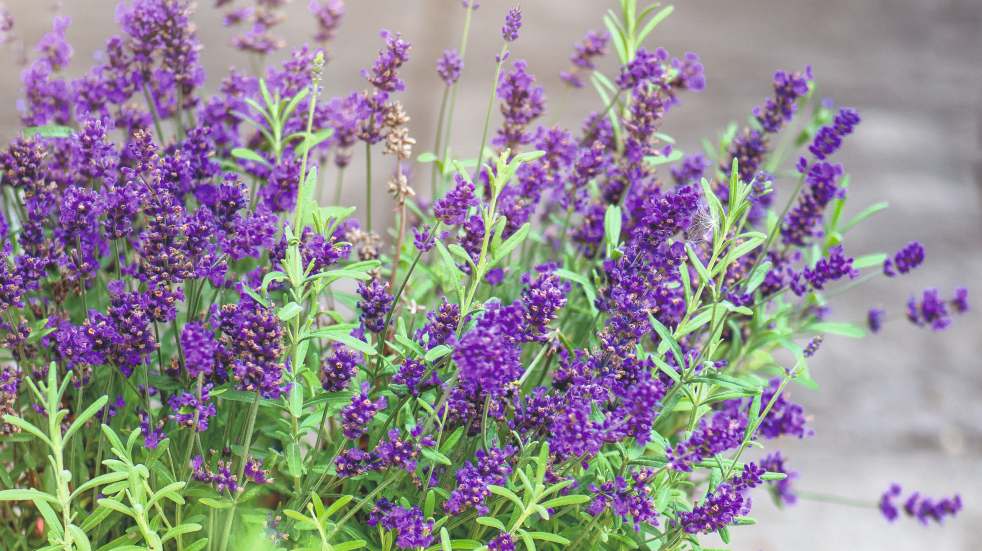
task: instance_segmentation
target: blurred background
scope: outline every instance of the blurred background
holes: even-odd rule
[[[729,120],[743,121],[769,93],[773,70],[814,66],[819,95],[858,109],[864,120],[838,157],[851,175],[849,210],[854,213],[877,201],[888,200],[891,208],[850,234],[849,253],[892,252],[915,238],[927,248],[927,263],[912,274],[892,280],[879,279],[833,298],[832,319],[862,323],[869,306],[885,307],[891,320],[880,334],[860,341],[831,336],[810,364],[821,391],[792,390],[813,417],[814,438],[778,443],[800,474],[796,488],[873,503],[892,480],[935,497],[960,492],[966,508],[950,525],[923,527],[908,518],[890,526],[875,509],[804,500],[785,510],[777,510],[763,492],[757,492],[753,514],[761,524],[732,530],[733,550],[921,550],[926,548],[965,551],[982,549],[982,98],[982,0],[746,0],[734,2],[691,0],[677,4],[674,14],[654,31],[648,45],[665,47],[676,56],[690,50],[702,56],[708,85],[702,94],[689,94],[669,113],[664,128],[685,151],[696,151],[701,137],[715,138]],[[358,70],[370,65],[381,42],[377,30],[385,28],[401,32],[415,46],[403,74],[409,88],[402,96],[419,153],[431,147],[441,89],[433,64],[443,49],[458,46],[465,12],[457,0],[348,0],[343,23],[329,49],[332,58],[326,70],[326,95],[339,95],[365,87]],[[601,16],[614,0],[531,0],[523,3],[524,27],[511,55],[526,59],[549,98],[545,123],[577,128],[585,114],[602,106],[592,89],[569,90],[559,79],[574,44],[590,29],[603,30]],[[0,52],[0,138],[4,146],[17,132],[20,64],[58,12],[73,19],[67,34],[76,51],[69,75],[82,74],[115,28],[113,0],[6,0],[15,22],[12,39]],[[454,149],[467,158],[476,154],[500,40],[499,29],[510,0],[481,0],[472,28],[455,117]],[[931,285],[948,297],[959,284],[967,286],[976,307],[939,335],[910,325],[902,317],[907,296]],[[202,0],[195,14],[209,89],[214,89],[230,66],[250,70],[250,59],[229,45],[238,31],[223,27],[223,11]],[[294,0],[285,6],[286,20],[274,31],[289,44],[273,60],[312,38],[316,29],[305,0]],[[345,194],[347,203],[362,206],[361,160],[355,155]],[[420,194],[428,192],[428,170],[421,170],[415,181]],[[376,201],[376,219],[390,215],[387,200]],[[391,170],[391,158],[379,158],[381,174]],[[611,55],[602,66],[612,74]],[[237,0],[232,8],[251,4]]]

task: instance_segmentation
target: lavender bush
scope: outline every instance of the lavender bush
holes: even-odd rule
[[[790,398],[791,385],[814,388],[807,365],[827,334],[862,337],[865,327],[831,319],[824,297],[881,275],[899,279],[925,261],[925,250],[915,241],[894,254],[847,252],[847,232],[886,206],[874,204],[848,220],[843,215],[849,179],[834,156],[861,120],[858,112],[815,100],[812,68],[774,74],[773,91],[743,124],[731,124],[699,154],[684,155],[658,127],[675,105],[707,84],[699,58],[645,45],[672,9],[622,0],[575,48],[561,79],[573,88],[593,87],[600,99],[579,130],[543,126],[546,94],[521,58],[522,13],[516,6],[503,19],[499,56],[465,67],[465,52],[478,2],[466,0],[463,39],[435,62],[439,117],[431,149],[419,154],[399,98],[412,45],[387,30],[362,90],[327,98],[325,65],[346,6],[339,0],[311,0],[316,45],[253,75],[232,70],[214,95],[203,94],[204,75],[189,3],[179,0],[130,0],[116,9],[121,34],[108,40],[100,62],[74,81],[61,76],[73,53],[58,17],[23,73],[22,134],[0,153],[3,196],[0,307],[3,354],[0,366],[0,536],[6,549],[93,550],[368,549],[695,549],[730,541],[730,528],[751,523],[751,494],[769,492],[779,504],[795,504],[797,472],[774,446],[780,437],[805,438],[812,433],[804,410]],[[480,149],[462,158],[452,142],[457,84],[466,72],[494,71]],[[228,8],[226,23],[243,27],[234,44],[260,61],[286,43],[275,34],[280,2],[258,1],[254,6]],[[940,522],[961,510],[960,496],[936,499],[893,486],[867,500],[888,518]],[[910,323],[940,331],[968,307],[967,291],[927,289],[905,306]],[[365,186],[364,217],[338,203],[343,186]],[[394,227],[372,226],[371,201],[390,201],[396,212]],[[871,308],[867,328],[875,334],[892,313]],[[350,163],[366,163],[366,182],[345,181]],[[607,75],[595,63],[610,50],[620,69]],[[15,23],[2,16],[4,37]]]

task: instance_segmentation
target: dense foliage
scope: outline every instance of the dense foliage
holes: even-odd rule
[[[924,261],[924,250],[916,241],[895,254],[847,255],[844,236],[885,205],[843,217],[848,180],[834,156],[861,120],[855,110],[815,102],[812,69],[775,73],[771,94],[742,125],[732,124],[700,154],[684,155],[658,127],[675,105],[707,84],[698,58],[643,45],[672,10],[624,0],[577,46],[561,79],[574,88],[594,86],[600,101],[579,130],[541,126],[546,96],[521,58],[522,13],[507,11],[477,158],[458,157],[452,141],[455,101],[476,2],[464,2],[466,21],[459,50],[447,50],[435,64],[442,98],[433,149],[414,157],[408,117],[398,99],[411,46],[389,31],[361,91],[329,98],[323,50],[303,48],[258,76],[232,71],[213,95],[204,93],[200,49],[185,0],[130,0],[116,10],[121,33],[109,39],[99,63],[77,80],[62,76],[73,52],[64,37],[69,21],[58,17],[23,73],[22,133],[0,153],[3,197],[0,320],[0,539],[9,550],[445,549],[702,549],[700,542],[729,542],[731,527],[750,524],[751,493],[768,490],[780,504],[795,503],[794,472],[773,444],[777,438],[810,436],[806,414],[788,395],[792,384],[815,387],[807,366],[826,333],[862,337],[864,327],[830,320],[824,297],[879,274],[899,278]],[[229,11],[227,22],[247,26],[234,43],[259,59],[284,45],[273,33],[279,1]],[[934,500],[891,486],[878,503],[885,516],[939,521],[961,509],[960,497]],[[906,307],[910,322],[940,330],[969,305],[961,288],[950,299],[931,289]],[[337,203],[349,164],[366,163],[364,216]],[[314,1],[310,6],[321,46],[332,40],[345,8],[339,0]],[[396,222],[386,231],[371,223],[371,201],[391,201]],[[594,63],[610,49],[617,55],[617,74],[605,75]],[[874,308],[867,325],[877,332],[887,314]],[[413,188],[427,179],[431,197],[423,200]]]

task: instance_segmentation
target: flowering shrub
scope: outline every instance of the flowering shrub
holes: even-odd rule
[[[9,549],[354,549],[697,549],[707,533],[729,542],[731,527],[751,523],[751,494],[765,487],[780,504],[795,504],[797,472],[773,445],[781,437],[807,438],[813,431],[789,387],[815,387],[807,366],[826,333],[862,337],[864,327],[830,320],[824,297],[879,274],[898,279],[924,262],[925,250],[915,241],[893,255],[847,253],[846,234],[884,205],[842,218],[849,180],[834,156],[861,120],[856,111],[813,101],[813,71],[776,72],[771,96],[699,154],[684,155],[658,127],[675,105],[707,84],[698,57],[645,46],[654,28],[671,12],[626,0],[576,46],[561,80],[575,88],[593,85],[601,100],[579,130],[542,126],[546,97],[527,64],[511,54],[521,46],[522,13],[508,10],[480,147],[473,158],[451,155],[455,100],[476,1],[467,2],[462,44],[435,61],[443,98],[433,148],[418,155],[399,96],[407,85],[398,72],[413,52],[398,33],[386,32],[364,90],[328,98],[322,88],[325,51],[303,48],[257,77],[232,71],[213,95],[204,94],[199,44],[184,0],[130,0],[117,8],[121,34],[108,40],[101,61],[77,80],[61,76],[73,53],[63,37],[69,21],[57,18],[23,74],[22,134],[0,153],[3,196],[0,304],[3,356],[0,371],[0,536]],[[234,44],[261,57],[281,47],[276,1],[228,12],[227,23],[247,26]],[[939,523],[962,508],[959,496],[934,500],[893,485],[872,505],[891,521],[902,515]],[[940,330],[968,308],[967,290],[928,290],[905,307],[910,323]],[[351,162],[366,163],[364,214],[317,198],[339,194]],[[343,2],[311,0],[316,42],[325,48],[345,13]],[[374,225],[369,212],[385,189],[397,214],[391,232]],[[610,49],[619,60],[618,73],[606,76],[595,64]],[[872,309],[867,324],[874,333],[888,320],[885,310]],[[413,186],[428,178],[432,199],[418,197]],[[769,448],[757,460],[749,447]]]

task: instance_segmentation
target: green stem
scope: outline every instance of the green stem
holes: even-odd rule
[[[242,453],[241,463],[239,467],[237,479],[244,489],[245,484],[243,478],[246,465],[249,459],[250,448],[252,442],[254,429],[260,401],[260,395],[256,391],[250,408],[244,438]],[[222,543],[220,547],[221,551],[226,551],[228,547],[229,539],[237,505],[237,503],[230,509],[226,519],[222,539]]]
[[[365,215],[366,223],[366,229],[369,234],[372,230],[372,177],[371,154],[371,144],[367,141],[365,142],[366,164],[366,211]]]
[[[449,105],[447,113],[446,128],[444,132],[443,149],[439,155],[442,161],[443,166],[446,166],[449,152],[449,145],[452,141],[453,119],[455,109],[457,86],[456,82],[450,88],[450,94]],[[476,8],[468,7],[465,17],[464,28],[459,48],[461,60],[465,60],[472,14]]]
[[[497,88],[501,70],[507,50],[507,43],[505,43],[502,48],[497,58],[496,68],[492,85],[492,90],[489,99],[484,120],[481,141],[476,166],[477,174],[480,174],[482,168],[483,156],[488,134],[491,116],[497,94]]]
[[[434,153],[437,154],[440,150],[443,127],[446,114],[450,86],[445,86],[441,99],[434,141]],[[431,201],[435,201],[438,195],[437,176],[437,172],[442,165],[434,162],[431,171]],[[441,174],[441,183],[442,181],[442,172]]]
[[[341,205],[343,184],[344,168],[339,166],[336,180],[335,191],[333,205]]]

